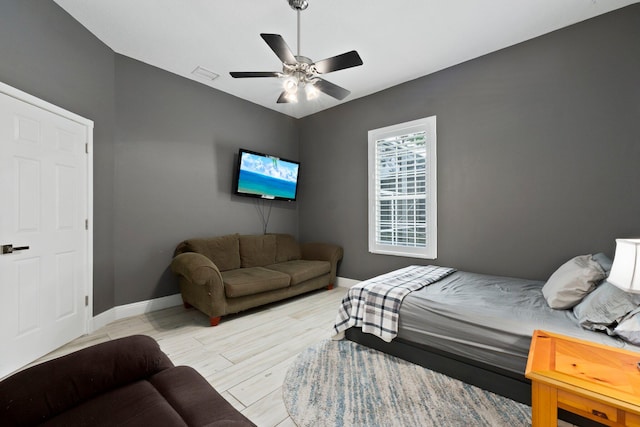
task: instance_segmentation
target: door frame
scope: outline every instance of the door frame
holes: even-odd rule
[[[88,223],[85,243],[86,247],[87,262],[83,274],[83,286],[87,303],[84,308],[85,312],[83,329],[85,334],[93,332],[93,221],[93,136],[94,122],[62,108],[36,97],[4,83],[0,81],[0,93],[4,94],[11,97],[75,122],[85,127],[86,133],[86,144],[87,192],[86,196],[87,206],[87,219]]]

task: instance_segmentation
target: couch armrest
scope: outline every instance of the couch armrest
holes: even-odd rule
[[[300,245],[302,258],[308,260],[318,260],[329,261],[331,264],[331,273],[330,284],[334,286],[336,279],[338,262],[343,258],[343,247],[333,244],[314,242],[310,242],[308,243],[304,243]]]
[[[175,274],[183,276],[191,282],[198,285],[204,285],[212,279],[220,278],[220,282],[222,282],[220,272],[216,265],[208,258],[202,254],[191,252],[187,252],[178,255],[174,258],[171,264],[171,269]]]
[[[171,264],[172,271],[180,277],[179,284],[182,297],[184,303],[194,307],[210,316],[212,323],[214,318],[227,314],[227,304],[225,295],[223,278],[217,266],[207,257],[201,254],[192,252],[187,252],[178,255],[174,258]]]
[[[37,425],[95,396],[148,377],[165,369],[173,367],[172,362],[161,350],[156,341],[149,336],[136,335],[101,343],[40,364],[21,371],[0,382],[0,425]]]

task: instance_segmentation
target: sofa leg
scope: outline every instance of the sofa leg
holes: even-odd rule
[[[328,290],[332,290],[334,287],[334,285],[333,284],[329,284],[327,287]]]
[[[189,309],[193,307],[192,305],[187,302],[183,302],[183,305],[185,309]]]
[[[212,326],[216,326],[220,323],[221,317],[222,316],[217,316],[219,317],[210,317],[210,325]]]

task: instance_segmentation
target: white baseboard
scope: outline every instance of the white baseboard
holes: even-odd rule
[[[339,288],[340,287],[350,288],[357,284],[361,282],[360,280],[351,279],[337,276],[336,279],[336,284]]]
[[[117,320],[150,312],[164,309],[182,304],[182,299],[180,294],[175,294],[169,296],[118,306],[99,314],[92,319],[91,332],[103,327],[112,322]]]
[[[125,318],[163,309],[183,304],[180,293],[168,296],[119,306],[117,306],[93,317],[90,327],[90,333],[107,325],[112,322]],[[350,288],[361,281],[351,279],[337,276],[336,279],[336,286]]]

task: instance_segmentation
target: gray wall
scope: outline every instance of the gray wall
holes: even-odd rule
[[[115,88],[114,53],[52,1],[30,0],[1,0],[0,5],[0,81],[94,121],[94,313],[99,313],[114,306],[113,269],[113,218],[115,213],[113,205],[114,135],[115,120],[114,103]]]
[[[345,254],[338,275],[361,280],[412,263],[433,263],[478,272],[544,279],[558,266],[575,255],[604,251],[612,257],[615,237],[640,236],[640,199],[636,190],[640,176],[640,3],[596,18],[343,105],[300,120],[300,157],[306,177],[300,190],[300,239],[305,240],[331,240],[344,246]],[[370,254],[367,247],[367,130],[429,116],[437,115],[438,151],[438,260],[431,261]]]
[[[123,56],[116,55],[116,108],[118,125],[115,150],[115,272],[116,306],[177,293],[176,280],[168,269],[176,244],[185,238],[223,235],[230,233],[262,233],[262,226],[255,199],[232,195],[232,180],[239,147],[293,159],[298,159],[298,137],[296,120],[224,93]],[[296,203],[273,200],[268,232],[298,233],[298,213]]]
[[[51,0],[1,0],[0,8],[0,81],[15,87],[94,121],[94,316],[115,306],[178,293],[177,283],[167,270],[174,247],[182,239],[195,236],[263,232],[255,200],[231,195],[234,162],[238,148],[242,147],[294,159],[298,159],[298,135],[296,120],[191,81],[114,53]],[[298,215],[296,204],[274,201],[268,231],[298,234]]]
[[[230,195],[233,164],[238,146],[302,161],[299,203],[274,202],[269,231],[298,233],[302,241],[319,240],[343,244],[346,253],[338,274],[360,280],[418,260],[367,254],[366,136],[368,130],[434,114],[438,115],[439,203],[439,264],[481,272],[543,278],[570,256],[601,250],[612,254],[614,237],[640,235],[640,204],[634,188],[640,177],[640,88],[635,77],[640,74],[640,8],[638,4],[298,121],[114,53],[50,0],[1,0],[0,11],[0,80],[94,121],[94,315],[116,306],[178,292],[167,268],[174,245],[183,238],[207,234],[258,233],[262,229],[254,200]]]

